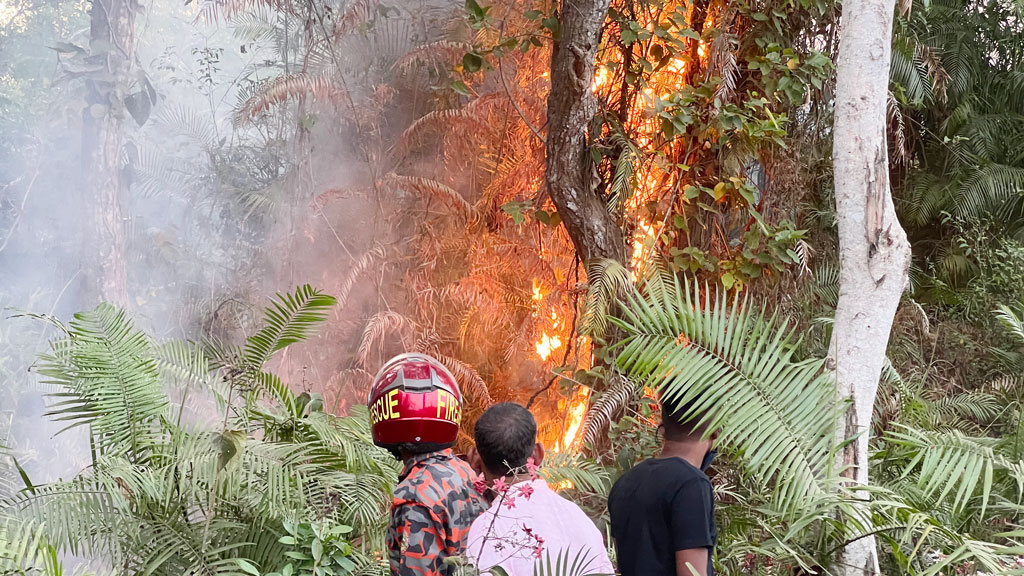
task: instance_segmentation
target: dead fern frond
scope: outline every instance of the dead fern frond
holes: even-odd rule
[[[392,311],[384,311],[376,314],[369,319],[362,333],[357,355],[356,367],[366,367],[368,356],[374,343],[379,343],[378,349],[383,351],[383,336],[390,332],[399,332],[402,337],[403,348],[408,349],[405,333],[415,333],[417,326],[414,320]]]
[[[915,50],[917,58],[925,65],[932,83],[933,94],[941,103],[946,103],[946,92],[950,80],[950,76],[943,65],[940,55],[932,47],[920,42],[916,44]]]
[[[457,64],[466,53],[472,48],[469,44],[445,40],[441,40],[420,46],[403,55],[394,65],[395,70],[400,74],[405,75],[409,73],[415,65],[431,65],[439,69],[443,67],[447,69]]]
[[[802,277],[806,274],[810,274],[811,272],[810,263],[815,251],[809,243],[802,239],[796,243],[795,251],[798,256],[798,263],[799,269],[798,276]]]
[[[415,121],[404,131],[399,140],[397,151],[402,152],[411,149],[422,136],[423,132],[434,132],[441,133],[455,129],[472,130],[476,129],[485,134],[492,130],[487,121],[491,106],[499,101],[499,95],[495,92],[474,99],[461,108],[433,111],[424,115]]]
[[[244,12],[256,9],[267,9],[277,11],[283,11],[294,14],[288,0],[205,0],[200,4],[196,20],[215,24],[219,22],[222,17],[226,20],[230,20]]]
[[[737,37],[733,34],[723,33],[714,38],[709,49],[708,70],[709,76],[721,78],[715,90],[714,95],[721,102],[726,102],[731,100],[735,93],[737,80],[739,72],[736,55],[736,49],[738,45]]]
[[[369,251],[353,263],[348,274],[339,289],[337,297],[339,303],[338,310],[342,309],[346,302],[349,294],[362,274],[378,263],[384,261],[387,256],[387,251],[385,247],[379,245]]]
[[[285,103],[289,101],[311,98],[316,101],[326,102],[335,100],[345,94],[340,88],[335,86],[327,75],[312,75],[305,73],[297,73],[279,76],[258,85],[252,92],[238,107],[235,113],[235,127],[240,127],[254,120],[261,114],[276,105]]]
[[[340,397],[345,388],[353,390],[356,396],[364,396],[368,395],[373,378],[373,374],[362,368],[356,368],[344,369],[331,377],[326,386],[328,389],[337,388],[334,392],[336,396]]]
[[[461,390],[479,406],[486,408],[493,404],[493,400],[490,395],[488,386],[472,366],[456,358],[439,353],[436,358],[445,365],[459,381]]]
[[[355,0],[335,22],[332,31],[333,38],[338,38],[356,31],[363,31],[375,20],[380,4],[380,0]]]
[[[895,159],[897,163],[905,164],[909,161],[911,154],[907,147],[906,130],[902,111],[892,92],[889,91],[887,101],[887,115],[893,134],[895,153]]]
[[[637,389],[637,385],[617,372],[612,372],[612,383],[600,393],[589,409],[584,419],[582,440],[584,444],[593,443],[600,435],[605,434],[614,415],[627,405],[634,395]]]
[[[472,205],[455,190],[448,186],[434,180],[412,176],[406,176],[390,173],[382,179],[382,186],[390,186],[403,189],[423,195],[434,197],[455,210],[470,220],[475,220],[477,215]]]
[[[729,52],[725,58],[725,62],[719,74],[720,80],[714,91],[715,98],[721,102],[726,102],[731,101],[736,91],[737,80],[739,75],[739,68],[736,57],[735,52]]]

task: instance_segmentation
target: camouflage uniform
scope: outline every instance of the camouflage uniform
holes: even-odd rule
[[[444,564],[445,558],[463,553],[471,524],[488,506],[472,485],[473,472],[467,463],[459,459],[451,449],[416,455],[407,462],[395,490],[387,536],[387,544],[391,573],[395,576],[436,576],[452,574],[453,568]]]

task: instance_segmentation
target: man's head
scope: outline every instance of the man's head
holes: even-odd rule
[[[706,451],[712,450],[719,434],[717,430],[709,433],[706,424],[700,423],[705,414],[693,412],[698,399],[683,403],[677,401],[663,400],[661,405],[662,409],[664,433],[666,442],[706,444]]]
[[[469,462],[475,471],[490,479],[514,475],[525,467],[529,458],[533,458],[534,464],[539,466],[544,456],[543,446],[536,439],[537,426],[534,417],[526,408],[514,403],[500,403],[487,410],[477,421],[475,425],[474,436],[476,447],[469,452]]]

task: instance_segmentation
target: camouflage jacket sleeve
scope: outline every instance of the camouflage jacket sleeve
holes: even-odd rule
[[[387,544],[391,574],[395,576],[439,576],[449,572],[444,563],[447,553],[445,539],[437,519],[428,507],[420,504],[408,502],[397,506],[393,509],[387,536]]]

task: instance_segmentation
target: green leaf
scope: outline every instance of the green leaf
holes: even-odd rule
[[[260,576],[260,573],[256,566],[247,560],[242,558],[235,558],[234,560],[240,568],[245,572],[254,576]]]
[[[536,20],[540,18],[543,14],[543,12],[539,10],[530,10],[525,12],[524,13],[524,17],[529,20]]]
[[[724,182],[720,182],[715,185],[713,189],[712,194],[716,201],[721,200],[727,193],[727,184]]]
[[[734,276],[728,272],[724,272],[721,278],[721,281],[724,287],[728,290],[732,288],[735,282]]]
[[[486,13],[484,9],[480,6],[476,0],[466,0],[465,5],[466,10],[473,18],[477,20],[481,20],[485,17]]]
[[[470,73],[477,72],[483,66],[483,58],[479,55],[471,52],[465,54],[462,59],[462,64],[465,71]]]
[[[450,82],[449,87],[455,92],[464,96],[471,96],[472,92],[463,80],[454,80]]]
[[[322,542],[318,539],[313,539],[311,547],[311,551],[313,558],[315,562],[319,563],[323,555],[323,546]]]
[[[541,24],[543,28],[548,29],[551,33],[553,38],[557,40],[560,35],[560,22],[558,18],[552,17],[545,17]]]
[[[522,224],[525,220],[525,211],[532,207],[532,203],[528,201],[511,201],[501,206],[502,211],[509,215],[517,225]]]

